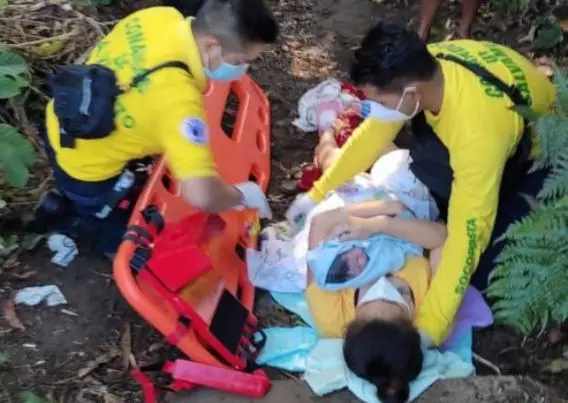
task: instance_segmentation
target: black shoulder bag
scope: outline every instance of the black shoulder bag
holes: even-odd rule
[[[135,88],[149,76],[159,70],[166,68],[179,68],[191,74],[189,68],[185,63],[178,61],[168,61],[147,70],[134,77],[126,89],[122,89],[113,70],[99,64],[62,66],[48,81],[54,101],[54,111],[59,120],[60,130],[60,143],[63,148],[74,148],[76,139],[88,140],[106,138],[116,129],[115,118],[115,103],[118,96]]]

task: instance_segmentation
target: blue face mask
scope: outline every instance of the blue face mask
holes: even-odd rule
[[[210,67],[205,67],[205,73],[209,79],[216,81],[233,81],[237,80],[246,74],[249,64],[243,64],[235,65],[222,61],[218,67],[213,71],[212,71]]]

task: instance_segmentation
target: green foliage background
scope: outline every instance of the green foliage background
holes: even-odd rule
[[[498,265],[493,275],[487,294],[497,300],[493,307],[498,321],[527,333],[539,326],[545,326],[551,321],[562,322],[568,319],[568,76],[563,72],[557,70],[554,75],[557,92],[557,100],[552,113],[534,118],[532,122],[540,148],[540,154],[535,163],[534,169],[549,167],[551,171],[538,198],[537,206],[528,217],[510,226],[503,238],[508,242],[498,259]]]

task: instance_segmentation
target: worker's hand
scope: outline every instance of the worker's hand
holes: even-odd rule
[[[265,218],[272,219],[272,213],[269,204],[265,195],[262,189],[255,182],[249,181],[251,182],[245,182],[234,185],[235,188],[242,194],[242,198],[241,202],[244,207],[254,209],[258,211],[261,218]]]
[[[316,206],[316,202],[311,199],[307,193],[302,194],[298,195],[286,213],[286,218],[293,227],[298,228],[303,227],[308,214]]]

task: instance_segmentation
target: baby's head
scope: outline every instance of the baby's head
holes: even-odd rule
[[[369,261],[369,258],[366,253],[364,248],[358,247],[352,247],[352,248],[339,254],[333,261],[329,269],[326,280],[327,283],[343,283],[358,276],[363,272]]]
[[[349,324],[346,333],[344,347],[344,358],[349,369],[359,377],[368,381],[376,386],[378,398],[385,403],[403,403],[407,401],[409,396],[409,382],[417,378],[422,368],[424,358],[419,333],[413,325],[406,308],[398,304],[379,299],[365,304],[357,309],[356,319]]]

